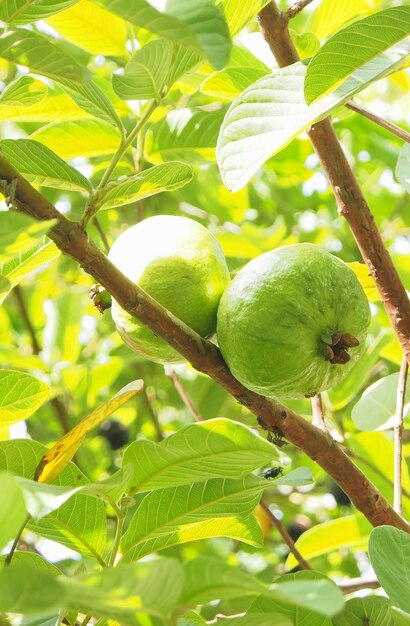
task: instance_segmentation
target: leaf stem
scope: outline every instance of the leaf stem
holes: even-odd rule
[[[386,130],[390,132],[398,137],[404,141],[410,144],[410,133],[406,131],[398,126],[382,118],[362,107],[362,106],[351,100],[345,104],[346,108],[350,109],[361,115],[374,122]]]
[[[112,567],[115,565],[115,561],[118,551],[121,539],[124,520],[125,516],[125,512],[121,509],[117,513],[117,520],[115,534],[112,548],[110,556],[108,562],[108,567]]]
[[[407,382],[408,364],[406,357],[403,354],[403,357],[400,370],[396,401],[396,423],[394,429],[394,510],[401,515],[402,513],[402,451],[403,429],[403,422],[405,398]]]
[[[17,548],[20,539],[22,534],[24,531],[27,524],[30,520],[32,515],[28,514],[17,534],[14,540],[10,550],[5,560],[5,565],[11,564],[10,563],[13,557],[14,553]]]

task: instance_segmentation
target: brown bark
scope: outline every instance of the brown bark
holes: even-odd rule
[[[410,365],[410,301],[388,251],[385,246],[372,214],[328,118],[313,125],[307,132],[334,192],[340,213],[347,221],[370,273],[374,280],[393,327],[396,333],[407,359]],[[261,31],[271,50],[279,67],[284,67],[292,64],[300,59],[289,34],[287,17],[277,7],[272,0],[260,13],[258,17]]]
[[[15,183],[13,206],[40,220],[56,219],[58,223],[49,231],[49,236],[63,252],[72,257],[112,295],[125,310],[145,324],[175,348],[198,370],[206,373],[222,386],[242,404],[257,416],[260,423],[265,429],[275,431],[300,448],[327,471],[349,497],[358,510],[362,512],[373,526],[389,524],[410,532],[410,526],[391,506],[330,436],[322,432],[293,411],[276,401],[265,398],[246,389],[232,375],[224,362],[219,350],[215,345],[201,337],[123,275],[107,258],[88,237],[79,225],[66,219],[9,164],[0,153],[0,179],[10,184]]]

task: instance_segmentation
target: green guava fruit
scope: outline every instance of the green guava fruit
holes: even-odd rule
[[[110,251],[109,258],[126,276],[203,337],[207,337],[215,332],[217,310],[220,298],[230,280],[230,276],[224,255],[215,237],[204,227],[192,219],[165,215],[159,215],[144,220],[128,229],[117,238]],[[150,360],[160,363],[179,363],[185,361],[182,356],[146,326],[124,311],[114,299],[112,305],[112,318],[121,337],[134,351]]]
[[[234,376],[246,387],[258,393],[272,397],[287,398],[310,397],[344,379],[363,353],[370,320],[369,304],[355,273],[340,259],[312,244],[298,244],[282,247],[262,255],[251,261],[240,271],[222,296],[218,309],[217,338],[223,356]]]

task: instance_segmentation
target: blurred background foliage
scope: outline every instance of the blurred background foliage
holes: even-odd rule
[[[124,446],[135,439],[161,440],[195,418],[181,395],[181,386],[202,418],[227,417],[257,428],[255,417],[207,377],[196,372],[187,364],[168,369],[140,358],[125,346],[115,331],[109,311],[101,316],[87,296],[93,280],[69,258],[60,256],[29,275],[11,292],[0,309],[0,365],[28,372],[50,384],[54,395],[29,421],[1,430],[2,438],[30,437],[48,445],[127,383],[139,377],[145,380],[145,393],[118,410],[100,430],[87,438],[76,456],[80,467],[93,481],[106,477],[119,467]],[[172,159],[182,160],[194,168],[193,182],[176,191],[163,193],[120,208],[99,212],[98,223],[89,224],[88,234],[104,251],[126,227],[155,214],[187,215],[209,228],[220,242],[232,273],[256,256],[275,247],[298,242],[313,242],[349,262],[361,262],[360,254],[345,222],[338,216],[335,200],[304,133],[262,167],[246,188],[230,194],[222,184],[215,160],[215,145],[225,110],[241,88],[222,73],[243,64],[250,67],[249,83],[268,72],[275,64],[252,19],[236,35],[232,57],[226,69],[219,73],[204,62],[178,80],[151,119],[137,149],[126,154],[115,169],[114,177]],[[284,449],[296,465],[307,465],[312,469],[316,485],[302,488],[273,487],[264,494],[294,539],[310,528],[303,547],[314,568],[331,576],[355,577],[367,572],[366,536],[348,499],[317,465],[290,444]],[[367,351],[348,378],[323,396],[328,428],[387,498],[392,498],[393,462],[392,431],[388,428],[371,432],[360,430],[351,413],[369,385],[399,370],[402,352],[378,300],[371,303],[373,317]],[[402,142],[375,124],[343,108],[333,116],[335,128],[406,287],[410,291],[410,215],[406,190],[396,181],[395,170]],[[50,148],[94,182],[100,179],[120,138],[116,128],[87,114],[53,81],[42,78],[48,93],[29,107],[0,103],[1,139],[32,137]],[[89,68],[98,84],[113,103],[127,130],[134,128],[140,103],[121,101],[110,86],[110,77],[130,60],[130,27],[122,19],[97,15],[97,5],[83,0],[69,9],[29,27],[57,39],[56,44]],[[265,535],[265,548],[258,549],[226,539],[200,541],[163,551],[187,559],[199,554],[218,554],[267,580],[283,570],[288,550],[261,509],[257,514]],[[337,28],[357,18],[397,3],[374,0],[338,3],[325,0],[311,5],[291,22],[293,37],[302,55],[308,56]],[[409,72],[404,70],[369,87],[356,98],[365,107],[410,131],[408,115]],[[82,193],[40,187],[40,191],[69,219],[80,219],[86,202]],[[41,539],[36,547],[68,572],[77,568],[77,556]],[[26,73],[26,67],[0,60],[0,78],[4,85]],[[143,29],[134,28],[135,44],[141,46],[156,37]],[[309,420],[311,416],[310,400],[288,403]],[[410,509],[410,477],[404,472],[405,511]],[[404,453],[408,463],[410,446],[406,438]],[[217,609],[229,613],[229,605]],[[242,609],[235,600],[235,613]]]

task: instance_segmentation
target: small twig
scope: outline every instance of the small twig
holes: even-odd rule
[[[31,341],[33,354],[38,356],[41,351],[41,347],[37,339],[35,330],[30,318],[20,287],[16,286],[14,290],[14,294],[22,317],[30,337]],[[63,404],[58,397],[54,397],[50,401],[53,407],[61,425],[66,434],[70,429],[67,413]]]
[[[350,109],[372,121],[393,134],[397,136],[405,142],[410,143],[410,133],[409,133],[397,125],[390,122],[363,108],[362,106],[351,100],[345,104],[346,108]]]
[[[205,623],[209,626],[218,623],[218,621],[223,620],[227,620],[244,617],[246,613],[241,613],[233,615],[226,615],[219,613],[215,615],[215,617],[211,620],[210,620]]]
[[[157,414],[153,408],[149,397],[146,388],[146,384],[144,384],[143,389],[140,395],[141,399],[143,400],[150,418],[154,426],[156,433],[158,441],[162,441],[165,437],[160,423]],[[143,368],[141,365],[135,365],[138,373],[138,377],[145,380],[145,376]]]
[[[104,247],[106,253],[108,253],[110,249],[110,246],[108,240],[104,231],[97,217],[94,217],[92,221],[93,221],[93,224],[96,228],[100,236],[101,241]]]
[[[292,19],[308,5],[314,0],[300,0],[294,4],[290,7],[287,10],[284,15],[288,19]]]
[[[403,357],[400,370],[396,401],[396,423],[394,429],[394,508],[397,513],[402,514],[402,449],[403,427],[403,421],[408,368],[408,363],[406,358],[403,354]]]
[[[339,589],[345,594],[349,594],[362,589],[375,589],[380,587],[380,582],[376,579],[355,578],[347,581],[338,583]]]
[[[203,418],[197,409],[195,405],[186,391],[182,385],[175,371],[172,366],[168,365],[169,366],[165,366],[165,371],[166,375],[170,377],[174,384],[175,388],[182,400],[185,405],[192,414],[196,422],[200,422],[203,421]]]
[[[312,424],[324,432],[329,432],[325,424],[322,397],[320,392],[311,398],[312,410]]]
[[[13,557],[15,550],[16,550],[21,537],[25,529],[27,524],[30,520],[31,518],[31,514],[28,514],[18,532],[14,540],[10,550],[5,559],[4,563],[5,565],[9,565]]]
[[[290,551],[294,556],[302,568],[308,570],[312,569],[311,565],[306,561],[297,548],[294,541],[289,534],[286,529],[282,524],[276,517],[264,500],[260,500],[260,505],[267,515],[272,523],[278,531],[289,548]]]

